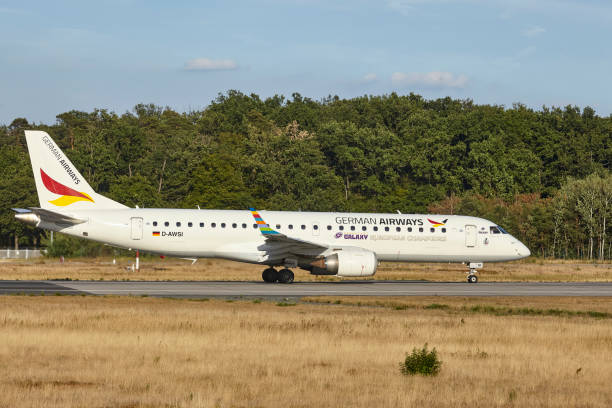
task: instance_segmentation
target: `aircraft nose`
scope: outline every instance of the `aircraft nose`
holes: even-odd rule
[[[531,254],[531,253],[528,247],[521,242],[519,241],[517,241],[515,249],[517,253],[521,258],[525,257],[529,257]]]
[[[521,243],[521,247],[522,247],[520,251],[525,257],[529,257],[531,254],[531,253],[528,247],[525,245]]]

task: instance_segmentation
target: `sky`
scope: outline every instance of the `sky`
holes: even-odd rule
[[[281,94],[290,97],[295,91],[316,101],[333,94],[345,98],[368,95],[417,93],[429,99],[447,96],[509,107],[519,102],[537,110],[545,106],[592,106],[601,117],[612,114],[612,2],[606,0],[286,0],[178,1],[113,0],[103,1],[0,1],[0,124],[9,125],[15,117],[24,117],[32,123],[54,124],[58,114],[71,110],[105,109],[122,114],[141,102],[168,106],[180,112],[204,109],[220,93],[233,89],[266,97]]]

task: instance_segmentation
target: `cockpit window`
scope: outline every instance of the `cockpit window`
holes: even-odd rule
[[[491,234],[499,234],[501,233],[497,226],[491,226],[490,229]]]
[[[508,232],[500,226],[497,226],[498,229],[504,234],[508,234]]]

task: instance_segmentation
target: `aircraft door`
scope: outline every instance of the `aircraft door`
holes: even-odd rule
[[[138,217],[134,217],[132,218],[131,219],[131,239],[135,240],[139,240],[142,239],[143,235],[143,218]]]
[[[312,225],[312,232],[313,236],[319,236],[320,234],[320,230],[319,223],[317,222],[313,222]]]
[[[476,247],[477,243],[477,227],[474,225],[465,225],[465,243],[467,247]]]

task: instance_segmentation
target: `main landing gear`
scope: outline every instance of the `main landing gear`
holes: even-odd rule
[[[263,271],[262,276],[263,280],[267,283],[274,283],[276,282],[288,284],[292,283],[294,280],[294,275],[292,271],[286,268],[278,271],[271,267]]]
[[[477,269],[479,269],[483,267],[483,263],[481,262],[471,262],[468,264],[469,270],[467,280],[468,283],[476,283],[478,282],[478,278],[476,274],[478,272]]]

